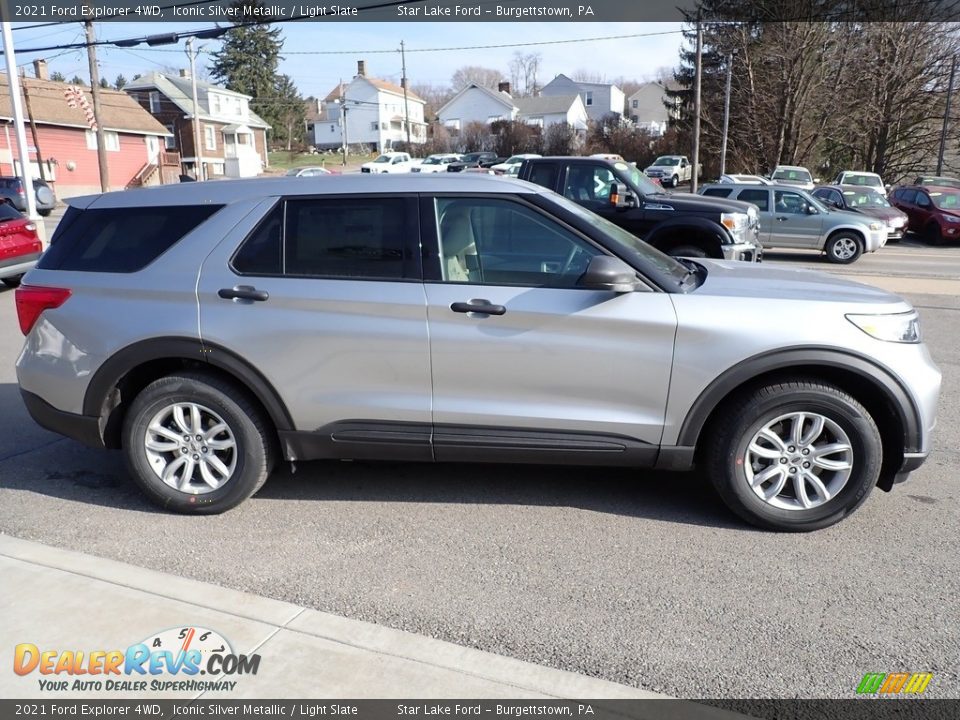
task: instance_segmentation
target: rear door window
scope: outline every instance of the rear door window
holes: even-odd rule
[[[737,198],[738,200],[754,204],[761,211],[769,211],[769,191],[764,189],[747,189],[742,191]]]
[[[703,191],[703,195],[707,196],[728,198],[732,192],[732,188],[708,188]]]
[[[76,210],[62,232],[58,231],[38,264],[37,268],[58,270],[121,273],[135,272],[145,267],[219,210],[222,205],[193,205],[189,206],[169,206],[135,207]]]

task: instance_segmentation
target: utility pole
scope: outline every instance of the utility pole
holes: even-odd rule
[[[341,121],[342,162],[343,167],[347,166],[348,148],[347,115],[346,101],[344,85],[341,78],[339,83],[340,93],[340,100],[339,98]]]
[[[726,174],[726,157],[728,137],[729,118],[733,59],[735,52],[731,51],[727,56],[727,67],[725,93],[724,114],[722,136],[720,167],[720,175]]]
[[[956,66],[956,55],[951,59],[951,69],[943,121],[936,173],[939,176],[942,172],[948,126]]]
[[[23,92],[26,110],[36,155],[41,180],[46,181],[47,179],[43,159],[41,152],[38,133],[31,107],[30,98],[26,82],[23,85]]]
[[[405,120],[407,147],[407,151],[411,152],[411,140],[410,123],[407,86],[408,82],[406,73],[405,60],[405,48],[404,41],[401,41],[400,46],[402,65],[402,78],[401,85],[403,90],[405,113]]]
[[[92,20],[88,19],[84,21],[86,36],[88,60],[94,116],[96,125],[97,149],[101,191],[108,192],[110,188],[106,144],[101,112],[99,74],[96,57],[94,29]]]
[[[23,122],[24,118],[21,102],[19,77],[17,71],[14,47],[10,22],[2,21],[2,28],[3,46],[9,85],[12,112],[26,202],[28,217],[40,227],[39,217],[36,210],[35,194],[30,163],[29,154]]]
[[[190,61],[191,84],[193,109],[192,118],[192,124],[194,148],[195,166],[195,175],[197,180],[201,181],[206,179],[205,169],[202,158],[201,139],[199,121],[199,112],[198,95],[196,77],[196,66],[195,62],[197,53],[194,50],[194,37],[189,37],[186,41],[186,51]]]
[[[702,27],[701,18],[698,11],[696,30],[695,88],[694,97],[693,153],[691,175],[691,192],[696,194],[698,187],[699,155],[701,106],[702,57]]]

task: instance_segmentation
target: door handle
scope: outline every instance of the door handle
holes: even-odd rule
[[[473,300],[469,302],[455,302],[450,305],[452,311],[460,313],[479,313],[491,315],[504,315],[507,309],[502,305],[495,305],[486,300]]]
[[[775,219],[780,222],[784,222],[788,220],[789,218],[785,216],[779,216]]]
[[[257,290],[255,287],[247,285],[238,285],[231,288],[223,288],[218,291],[218,297],[225,299],[241,299],[255,301],[266,301],[269,297],[269,293],[264,290]]]

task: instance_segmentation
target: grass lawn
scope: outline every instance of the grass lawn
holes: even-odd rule
[[[266,171],[267,174],[282,174],[293,168],[311,166],[322,166],[332,170],[343,170],[342,157],[337,154],[315,154],[281,151],[269,152],[269,167]],[[375,158],[375,154],[368,156],[349,156],[346,172],[358,170],[361,164]]]

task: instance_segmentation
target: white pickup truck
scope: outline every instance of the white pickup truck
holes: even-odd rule
[[[679,183],[692,181],[692,165],[685,156],[675,155],[665,155],[658,158],[643,171],[648,177],[658,179],[663,187],[677,187]],[[702,168],[698,170],[698,178]]]
[[[384,173],[409,173],[412,167],[419,165],[422,161],[418,159],[414,161],[408,153],[402,152],[385,152],[379,156],[373,161],[365,163],[361,166],[361,173],[383,174]]]

